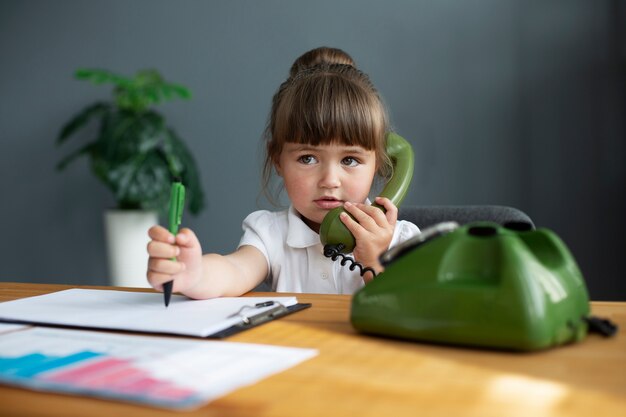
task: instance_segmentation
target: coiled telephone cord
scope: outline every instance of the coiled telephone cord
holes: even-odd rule
[[[359,273],[362,277],[368,271],[372,273],[374,278],[377,275],[373,268],[364,266],[351,257],[340,252],[346,246],[342,244],[332,245],[328,244],[324,246],[324,256],[330,258],[334,261],[341,257],[340,265],[344,266],[350,262],[349,269],[353,271],[357,268],[359,269]]]

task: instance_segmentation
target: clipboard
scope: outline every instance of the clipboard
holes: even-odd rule
[[[243,308],[237,314],[241,317],[242,321],[241,322],[221,331],[205,337],[218,339],[227,337],[258,326],[265,323],[305,309],[311,307],[312,303],[300,303],[290,306],[285,306],[280,303],[276,303],[277,305],[271,309],[261,313],[255,314],[251,314]]]
[[[174,295],[168,308],[163,307],[162,294],[154,292],[134,292],[110,290],[71,289],[53,293],[0,303],[0,322],[88,330],[102,330],[159,335],[170,335],[217,339],[227,337],[310,307],[311,304],[299,303],[295,296],[255,297],[225,297],[206,300],[192,300],[180,295]]]

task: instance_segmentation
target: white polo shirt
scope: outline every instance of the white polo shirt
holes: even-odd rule
[[[244,234],[238,246],[250,245],[255,247],[263,253],[267,261],[269,273],[265,281],[274,291],[281,292],[352,294],[365,285],[357,269],[350,271],[349,264],[341,267],[340,260],[333,261],[323,255],[323,246],[320,241],[319,234],[310,229],[303,221],[292,205],[288,210],[273,212],[262,210],[251,213],[243,222]],[[419,233],[418,227],[411,222],[398,220],[396,224],[390,247],[405,241]]]

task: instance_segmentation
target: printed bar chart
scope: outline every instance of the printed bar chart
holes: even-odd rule
[[[315,355],[316,350],[278,347],[217,341],[202,341],[41,328],[32,328],[0,336],[0,382],[38,390],[77,394],[178,409],[195,407],[243,386],[252,384],[263,378],[286,369]]]

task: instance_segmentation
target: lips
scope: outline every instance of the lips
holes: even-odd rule
[[[325,197],[318,199],[314,200],[315,205],[321,209],[330,210],[343,205],[343,201],[332,197]]]

